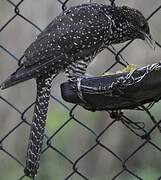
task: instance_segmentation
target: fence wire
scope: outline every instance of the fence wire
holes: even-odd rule
[[[57,154],[68,163],[69,169],[68,173],[62,178],[66,179],[91,179],[90,175],[87,170],[86,172],[82,171],[81,164],[82,160],[87,158],[93,151],[97,150],[97,148],[101,148],[105,153],[110,154],[111,158],[113,158],[120,167],[111,175],[106,174],[106,178],[100,176],[96,179],[137,179],[141,180],[146,178],[144,177],[137,171],[130,164],[131,159],[135,159],[139,153],[141,154],[144,148],[148,145],[149,149],[151,148],[159,153],[158,159],[161,155],[161,147],[152,137],[153,133],[159,130],[160,134],[160,127],[161,119],[155,117],[151,114],[150,109],[154,103],[147,106],[138,107],[137,111],[142,111],[152,120],[154,124],[147,130],[146,126],[142,120],[139,122],[134,121],[132,117],[121,111],[105,111],[109,115],[111,119],[103,129],[99,133],[93,128],[85,123],[81,119],[81,115],[78,119],[75,113],[77,110],[78,104],[70,108],[55,96],[51,95],[51,100],[59,104],[64,108],[64,111],[67,111],[69,115],[67,119],[64,122],[57,130],[53,130],[49,135],[45,134],[44,150],[43,148],[42,154],[50,152],[54,152],[53,156]],[[64,129],[69,127],[71,122],[78,124],[82,128],[85,133],[87,132],[92,135],[93,143],[86,149],[82,150],[81,154],[75,158],[68,157],[66,153],[59,148],[58,149],[54,143],[58,135],[63,134]],[[0,154],[6,155],[8,159],[10,158],[16,162],[17,166],[21,165],[20,166],[20,170],[22,175],[17,176],[17,179],[25,179],[25,175],[23,174],[24,162],[16,155],[10,152],[3,144],[17,131],[25,124],[29,129],[30,124],[27,118],[27,112],[34,106],[34,102],[30,105],[23,111],[16,106],[16,102],[13,102],[4,96],[0,96],[0,101],[7,104],[11,108],[21,117],[21,121],[14,126],[6,132],[4,136],[0,140]],[[131,136],[137,137],[139,143],[133,145],[132,151],[129,154],[129,151],[123,153],[127,155],[122,156],[111,148],[111,146],[106,145],[102,139],[103,136],[120,123],[125,127],[125,131],[129,132]],[[39,31],[41,32],[41,28],[31,21],[21,13],[21,5],[25,4],[25,0],[18,1],[16,4],[15,1],[7,0],[3,2],[7,4],[12,6],[12,10],[14,13],[14,15],[0,27],[0,33],[4,32],[9,25],[15,21],[17,17],[21,18]],[[109,47],[109,51],[115,56],[115,61],[110,68],[109,66],[108,71],[110,70],[119,64],[123,66],[129,63],[126,62],[121,54],[133,41],[129,42],[117,52],[114,47]],[[0,47],[3,52],[14,60],[18,61],[23,57],[19,58],[6,47],[1,44],[0,43]],[[157,16],[157,12],[161,10],[161,2],[160,5],[148,16],[147,20],[150,20],[153,16]],[[70,0],[63,1],[57,0],[61,5],[63,10],[65,10]],[[155,162],[151,162],[151,166],[153,166],[153,169],[158,168],[158,164],[155,164]],[[147,167],[146,162],[143,158],[140,158],[140,162],[142,161]],[[155,179],[161,179],[161,171]],[[156,42],[159,48],[161,48],[160,42]],[[109,2],[114,6],[114,1],[112,0]],[[26,137],[25,141],[27,144],[28,137]],[[42,166],[43,161],[41,161],[40,166]],[[71,155],[73,151],[71,147]],[[4,166],[2,162],[0,166]],[[126,174],[126,178],[122,175]],[[103,158],[106,160],[106,157]]]

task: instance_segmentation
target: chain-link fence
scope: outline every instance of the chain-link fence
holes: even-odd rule
[[[161,174],[160,170],[161,164],[161,154],[160,131],[159,124],[161,121],[159,113],[159,103],[151,103],[146,106],[142,105],[135,110],[113,111],[107,111],[105,113],[90,113],[84,109],[80,109],[77,104],[73,107],[69,104],[65,103],[54,91],[51,100],[50,109],[48,115],[48,119],[47,130],[44,142],[44,147],[42,152],[42,156],[39,173],[37,179],[74,179],[76,180],[83,179],[144,179],[148,180],[157,179],[161,179]],[[2,179],[26,179],[23,173],[25,156],[28,137],[27,133],[22,137],[23,131],[29,130],[30,123],[28,120],[30,116],[30,112],[35,102],[31,104],[31,100],[28,100],[29,104],[22,107],[19,104],[19,99],[15,100],[14,96],[18,97],[22,95],[23,102],[29,97],[23,98],[28,94],[26,85],[21,91],[15,89],[8,90],[9,97],[3,90],[0,97],[1,105],[1,118],[0,122],[2,131],[0,139],[0,155]],[[9,5],[10,18],[3,19],[0,29],[0,36],[8,33],[8,28],[12,28],[12,26],[19,18],[23,20],[18,23],[28,23],[31,28],[30,31],[35,31],[35,29],[41,32],[41,28],[28,18],[28,15],[20,11],[22,6],[29,9],[32,7],[27,7],[25,0],[17,1],[8,0],[0,2],[4,9]],[[3,37],[0,43],[0,47],[2,52],[1,57],[1,64],[4,58],[17,60],[22,59],[16,55],[18,50],[13,39],[7,38],[7,43]],[[128,49],[132,42],[129,42],[117,51],[113,46],[108,49],[115,59],[115,62],[107,70],[112,70],[119,65],[123,66],[128,62],[122,54]],[[155,17],[159,16],[158,14],[161,9],[161,3],[157,2],[157,7],[153,7],[153,11],[149,13],[148,20],[153,21]],[[70,0],[62,1],[58,0],[53,3],[63,10],[70,4]],[[3,65],[2,73],[9,74],[3,69],[8,69],[10,61]],[[38,9],[41,2],[30,2],[36,4]],[[156,42],[158,50],[161,47],[160,42]],[[27,31],[25,31],[22,37],[27,35]],[[11,32],[19,30],[13,28]],[[161,28],[154,24],[155,28]],[[19,92],[11,93],[14,90]],[[60,88],[57,90],[53,87],[56,91],[60,91]],[[30,92],[30,98],[33,98]],[[57,86],[58,82],[54,82]],[[95,116],[99,116],[96,120]],[[8,125],[4,123],[4,119]],[[109,3],[114,3],[114,0]],[[18,120],[11,121],[17,118]],[[150,123],[149,119],[153,120]],[[13,144],[13,141],[18,143]],[[144,5],[147,4],[145,0]],[[20,49],[24,50],[22,46]],[[138,51],[142,51],[140,48]]]

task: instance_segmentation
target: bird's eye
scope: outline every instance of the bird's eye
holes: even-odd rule
[[[145,23],[141,26],[141,30],[144,32],[149,33],[149,27],[147,23]]]

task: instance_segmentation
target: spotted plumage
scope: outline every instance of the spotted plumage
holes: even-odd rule
[[[63,71],[65,71],[69,78],[85,75],[84,74],[89,63],[94,59],[96,55],[108,46],[112,44],[120,43],[137,38],[150,40],[149,26],[143,15],[137,10],[125,6],[119,7],[93,3],[89,4],[84,4],[67,9],[54,19],[37,38],[26,50],[24,53],[24,57],[19,64],[20,65],[16,72],[13,73],[1,86],[2,90],[16,84],[32,78],[36,78],[37,86],[37,95],[32,126],[31,129],[27,154],[27,158],[25,172],[29,177],[35,177],[39,166],[40,156],[42,145],[47,111],[52,81],[54,76]]]

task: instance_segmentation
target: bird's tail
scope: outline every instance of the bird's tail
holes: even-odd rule
[[[38,78],[37,81],[37,96],[36,101],[33,118],[32,124],[31,126],[29,139],[27,153],[26,166],[24,170],[25,174],[30,177],[33,178],[34,178],[37,173],[38,167],[39,169],[40,158],[42,147],[44,134],[46,121],[47,114],[51,88],[53,77],[49,77],[45,79],[43,78]]]

